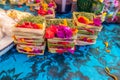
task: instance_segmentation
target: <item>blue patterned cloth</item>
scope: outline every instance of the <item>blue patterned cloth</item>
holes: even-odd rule
[[[117,80],[120,80],[120,25],[116,24],[103,24],[103,28],[98,37],[96,44],[89,46],[76,46],[76,51],[74,54],[66,53],[59,55],[61,54],[52,54],[46,51],[45,50],[45,55],[41,56],[27,57],[26,54],[22,54],[17,52],[16,47],[14,47],[8,52],[4,55],[0,57],[0,80],[112,80],[112,78],[106,74],[104,69],[106,66],[110,68],[112,74],[115,74],[119,79]],[[28,7],[24,6],[20,8],[16,6],[13,6],[8,5],[4,6],[0,6],[1,7],[7,10],[11,8],[23,11],[29,11]],[[63,18],[71,18],[72,13],[67,13],[69,14],[60,15],[62,14],[57,14],[56,17],[58,18],[62,17]],[[111,51],[112,52],[108,53],[106,52],[106,48],[104,44],[105,40],[106,41],[110,44],[109,45],[107,49]]]

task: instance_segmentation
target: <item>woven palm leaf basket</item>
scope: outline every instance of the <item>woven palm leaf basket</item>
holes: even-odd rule
[[[76,34],[77,33],[75,28],[73,24],[72,25],[72,20],[70,19],[50,19],[46,21],[47,25],[46,34],[44,35],[47,37],[47,41],[48,51],[51,53],[62,53],[67,52],[74,53],[75,49]],[[52,34],[50,38],[50,35],[47,35],[52,33],[53,31],[55,34],[53,37]],[[51,32],[48,32],[49,30],[52,29]],[[71,34],[71,30],[73,31]],[[47,34],[47,32],[49,33]]]
[[[46,25],[45,27],[46,22],[44,17],[40,16],[31,16],[23,19],[19,22],[18,23],[13,29],[13,35],[14,41],[17,46],[18,53],[19,52],[24,53],[30,55],[43,55],[44,53],[46,42],[44,38],[45,29]]]
[[[74,12],[73,15],[73,21],[76,26],[77,30],[78,28],[78,33],[76,43],[76,45],[89,45],[97,43],[96,42],[97,37],[102,28],[102,26],[100,22],[101,22],[101,20],[98,16],[93,13],[81,12]],[[95,25],[94,25],[94,21],[96,21],[100,23]]]

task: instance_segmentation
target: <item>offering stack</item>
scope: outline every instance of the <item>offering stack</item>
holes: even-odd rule
[[[72,23],[72,20],[70,19],[51,19],[46,21],[47,25],[45,36],[46,39],[47,37],[47,41],[48,51],[52,53],[59,53],[61,54],[65,52],[69,52],[73,54],[75,50],[75,42],[76,38],[77,30]]]
[[[101,30],[102,29],[101,18],[93,13],[81,12],[75,12],[73,13],[73,17],[74,21],[73,19],[75,26],[76,24],[76,27],[78,30],[77,38],[76,43],[76,45],[89,45],[97,43],[96,42],[96,41],[98,34]]]
[[[40,16],[31,16],[23,19],[14,27],[13,32],[14,36],[13,36],[15,44],[16,42],[18,52],[25,53],[29,55],[42,55],[44,54],[45,46],[45,41],[44,37],[45,29],[45,18],[44,18]]]

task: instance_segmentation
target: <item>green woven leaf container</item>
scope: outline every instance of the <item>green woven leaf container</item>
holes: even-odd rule
[[[80,11],[91,12],[92,8],[92,6],[93,0],[77,0],[77,5],[78,11]]]

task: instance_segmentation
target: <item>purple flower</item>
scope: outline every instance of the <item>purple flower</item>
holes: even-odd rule
[[[74,54],[75,50],[76,49],[72,50],[74,49],[68,49],[68,52],[71,52],[69,53]]]
[[[72,36],[72,30],[68,27],[60,25],[61,26],[56,27],[58,28],[58,30],[56,34],[58,38],[71,38]]]
[[[72,36],[72,30],[71,29],[66,27],[64,30],[65,34],[66,39],[67,38],[71,38]]]
[[[58,38],[65,38],[64,33],[63,31],[57,31],[57,33],[56,34]]]
[[[33,47],[33,52],[36,53],[41,53],[41,49],[40,51],[39,49],[35,47],[34,49]]]

